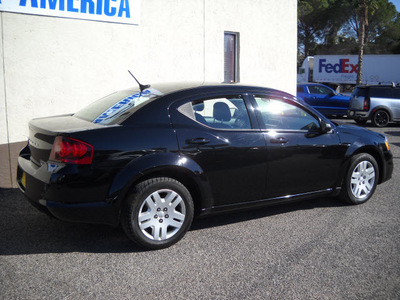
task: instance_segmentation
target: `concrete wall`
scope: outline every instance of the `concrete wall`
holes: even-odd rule
[[[272,1],[254,0],[141,0],[140,26],[0,12],[1,23],[0,68],[0,187],[15,186],[14,173],[18,149],[28,138],[28,121],[32,118],[73,112],[108,93],[136,85],[126,70],[130,69],[141,82],[148,83],[167,81],[223,81],[224,31],[240,32],[240,78],[241,82],[273,87],[295,94],[296,85],[297,15],[297,0]]]

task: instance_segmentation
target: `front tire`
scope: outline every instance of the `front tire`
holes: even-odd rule
[[[184,185],[174,179],[165,177],[158,177],[141,182],[135,187],[128,197],[121,216],[121,220],[122,226],[128,238],[144,249],[160,249],[168,247],[179,241],[189,229],[193,219],[194,207],[191,195]]]
[[[390,116],[388,112],[384,110],[377,110],[374,114],[371,121],[372,121],[372,124],[376,127],[386,127],[388,124],[390,120]]]
[[[376,188],[379,178],[379,171],[377,163],[375,159],[370,155],[365,153],[361,153],[351,158],[350,166],[347,172],[346,177],[343,184],[340,196],[341,199],[351,204],[361,204],[369,200],[373,194]]]

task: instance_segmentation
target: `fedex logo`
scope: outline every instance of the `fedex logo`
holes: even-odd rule
[[[319,62],[319,73],[323,73],[323,69],[326,73],[333,73],[331,72],[338,73],[357,73],[358,64],[353,64],[349,63],[349,59],[339,59],[339,63],[336,64],[326,63],[326,59],[320,59]]]

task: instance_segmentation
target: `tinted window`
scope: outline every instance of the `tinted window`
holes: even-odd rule
[[[299,130],[317,130],[319,127],[319,123],[317,119],[304,110],[292,104],[287,103],[279,99],[268,98],[264,97],[255,97],[257,103],[262,116],[263,121],[265,125],[266,129],[276,129]]]
[[[367,89],[363,88],[356,88],[353,93],[354,96],[358,96],[365,97],[366,95],[366,93]]]
[[[178,110],[182,113],[198,122],[210,127],[220,129],[251,129],[251,125],[247,109],[244,100],[241,98],[228,98],[215,98],[198,101],[181,106]]]
[[[304,92],[304,90],[302,86],[298,86],[297,88],[297,92]]]
[[[396,88],[392,90],[393,94],[393,97],[400,100],[400,88]]]
[[[370,90],[370,95],[371,97],[386,98],[392,98],[392,94],[391,87],[371,87]]]
[[[311,85],[309,87],[308,85],[309,92],[312,94],[331,94],[332,92],[333,91],[328,88],[323,86]]]

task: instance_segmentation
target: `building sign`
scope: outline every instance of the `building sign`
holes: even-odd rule
[[[38,15],[90,20],[108,22],[132,24],[139,24],[139,18],[140,0],[0,0],[0,11]]]

